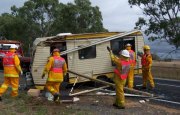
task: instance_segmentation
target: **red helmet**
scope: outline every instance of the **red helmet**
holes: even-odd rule
[[[55,52],[60,52],[59,49],[56,48],[52,51]]]

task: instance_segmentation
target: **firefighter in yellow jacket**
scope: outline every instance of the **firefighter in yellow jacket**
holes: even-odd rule
[[[143,84],[143,89],[146,89],[147,83],[149,80],[151,88],[153,89],[155,87],[153,77],[151,71],[152,61],[152,57],[150,51],[150,47],[147,45],[146,45],[142,48],[144,49],[144,53],[141,57],[142,70]]]
[[[130,60],[130,69],[127,80],[128,88],[131,88],[131,90],[134,86],[134,68],[136,64],[135,57],[135,52],[131,49],[132,45],[128,43],[129,44],[126,44],[125,48],[126,46],[126,50],[128,50],[130,55],[129,62]]]
[[[19,76],[20,72],[21,74],[23,73],[20,65],[20,61],[18,57],[15,53],[17,46],[14,44],[13,43],[10,47],[10,51],[6,54],[5,55],[3,59],[4,75],[4,83],[1,85],[0,90],[0,100],[2,100],[1,98],[2,94],[6,91],[9,85],[11,85],[12,89],[11,96],[14,97],[18,96],[18,92],[19,80]]]
[[[129,56],[130,58],[129,52],[126,50],[122,50],[120,58],[116,57],[112,52],[113,51],[109,50],[110,52],[110,56],[112,61],[116,64],[116,68],[114,69],[115,77],[114,75],[114,80],[116,88],[116,96],[115,103],[112,105],[118,108],[119,109],[124,109],[125,107],[125,101],[124,90],[124,86],[126,82],[126,79],[128,75],[130,67]]]
[[[54,96],[54,101],[59,101],[59,94],[60,96],[59,91],[60,85],[63,81],[64,74],[65,76],[67,72],[67,65],[64,59],[60,55],[59,49],[54,49],[53,52],[53,56],[49,58],[49,60],[43,72],[42,78],[44,78],[45,74],[48,73],[48,77],[47,79],[46,86],[45,86],[48,91]]]

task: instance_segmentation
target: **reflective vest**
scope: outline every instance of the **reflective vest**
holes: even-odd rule
[[[114,68],[114,73],[117,75],[123,80],[127,78],[130,68],[130,62],[129,61],[121,60],[120,59],[121,63],[121,71],[120,71],[116,68],[115,70]]]
[[[136,62],[135,60],[134,51],[133,50],[129,50],[130,57],[129,60],[130,64],[134,64],[135,66]]]
[[[141,59],[141,62],[142,66],[149,66],[149,62],[147,62],[147,57],[152,54],[144,54]]]
[[[10,67],[15,66],[14,58],[15,54],[15,53],[10,52],[6,54],[3,59],[3,65],[7,67],[8,66],[12,66]]]
[[[63,72],[62,68],[65,62],[65,61],[62,57],[54,56],[53,55],[54,61],[54,63],[51,69],[49,70],[55,73],[63,73]]]

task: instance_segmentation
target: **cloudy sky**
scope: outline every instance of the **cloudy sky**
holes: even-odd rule
[[[133,29],[135,25],[135,23],[138,19],[139,16],[142,16],[142,13],[140,9],[136,7],[130,8],[130,6],[128,4],[128,0],[90,0],[92,4],[92,6],[97,6],[99,7],[103,17],[103,21],[104,27],[110,31],[128,31]],[[9,12],[12,5],[16,5],[18,7],[22,6],[26,0],[0,0],[0,13]],[[60,0],[63,3],[72,2],[75,0]]]
[[[130,6],[128,4],[128,0],[90,0],[92,4],[92,6],[97,6],[99,7],[103,17],[103,21],[104,27],[110,31],[128,31],[133,29],[135,25],[135,23],[138,19],[138,17],[143,16],[141,11],[140,9],[136,7],[130,8]],[[158,52],[159,56],[165,55],[166,54],[173,49],[174,49],[172,45],[170,45],[165,42],[160,41],[150,42],[146,39],[145,38],[145,43],[150,45],[152,50],[152,52]],[[10,12],[10,8],[12,5],[16,5],[18,7],[22,6],[26,0],[0,0],[0,14],[6,12]],[[180,52],[178,52],[174,54],[173,58],[175,58],[180,59],[180,53]],[[63,3],[72,2],[75,0],[60,0]],[[178,53],[179,55],[177,55]],[[165,46],[167,47],[164,47]]]

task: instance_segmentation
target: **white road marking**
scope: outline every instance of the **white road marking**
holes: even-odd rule
[[[176,104],[180,105],[180,103],[178,102],[171,101],[167,100],[159,99],[151,99],[154,100],[164,102],[173,103],[171,104]]]
[[[180,82],[180,80],[169,79],[163,78],[154,78],[156,81],[156,79],[159,80],[169,81]],[[139,78],[143,78],[140,76],[135,76],[135,77]]]
[[[157,85],[162,85],[167,86],[180,88],[180,86],[176,85],[163,84],[159,83],[154,83]]]
[[[155,85],[162,85],[167,86],[180,88],[180,86],[179,85],[175,85],[165,84],[159,83],[155,83]],[[144,86],[142,84],[138,84],[140,85],[136,85],[137,87]]]

